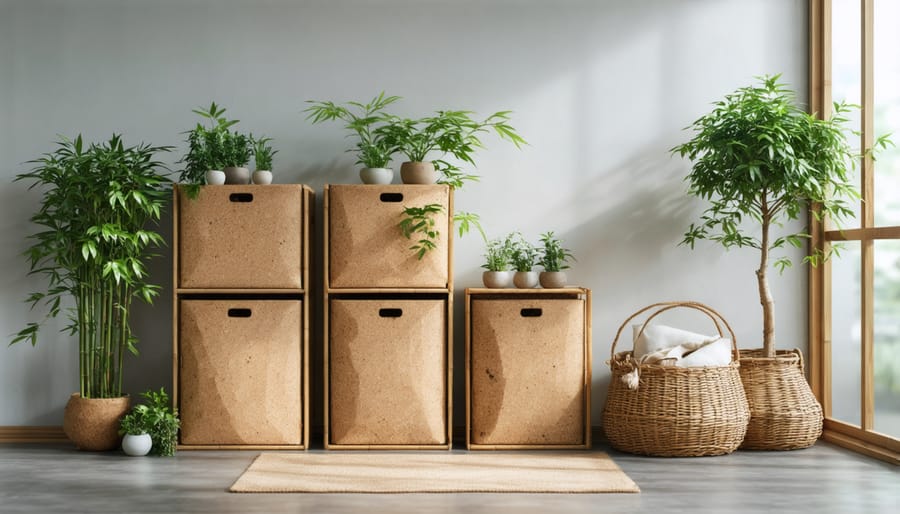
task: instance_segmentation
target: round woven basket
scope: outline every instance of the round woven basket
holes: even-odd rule
[[[802,353],[798,350],[777,350],[775,358],[766,358],[762,349],[742,350],[740,361],[740,373],[750,408],[751,417],[741,449],[758,450],[790,450],[806,448],[814,444],[821,434],[823,423],[822,409],[812,392],[804,376]]]
[[[654,456],[677,457],[707,456],[728,454],[738,448],[745,436],[750,413],[739,372],[739,353],[733,331],[721,315],[709,307],[696,302],[662,302],[645,307],[629,317],[620,327],[612,344],[610,364],[612,377],[602,418],[606,435],[613,447],[624,452]],[[634,360],[632,351],[616,352],[616,345],[624,329],[632,319],[652,309],[657,309],[644,323],[641,333],[653,318],[668,310],[683,307],[701,311],[712,320],[721,337],[723,324],[730,334],[733,347],[733,359],[727,366],[713,367],[678,367],[653,364],[639,364]],[[639,377],[636,388],[630,388],[624,377],[636,370]]]

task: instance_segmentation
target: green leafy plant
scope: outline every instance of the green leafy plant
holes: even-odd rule
[[[476,175],[464,173],[456,166],[443,159],[446,155],[475,166],[473,155],[477,149],[484,147],[479,135],[493,130],[500,138],[511,142],[518,148],[527,143],[508,122],[512,111],[499,111],[478,122],[471,117],[474,113],[470,111],[455,110],[437,111],[435,115],[417,119],[412,119],[389,116],[387,124],[379,128],[379,133],[384,134],[411,162],[425,162],[429,154],[437,152],[441,156],[431,161],[442,175],[441,183],[445,183],[456,189],[461,187],[465,181],[479,179]]]
[[[155,254],[151,250],[164,244],[162,236],[147,226],[157,223],[169,197],[166,167],[154,159],[155,153],[171,151],[171,147],[157,147],[144,144],[127,148],[119,135],[113,135],[107,143],[85,145],[80,135],[73,140],[62,139],[55,150],[29,162],[37,164],[30,172],[18,175],[15,180],[31,180],[30,188],[41,187],[44,195],[37,213],[29,219],[41,228],[28,238],[33,242],[26,252],[31,274],[43,275],[48,281],[47,290],[33,293],[26,300],[33,308],[40,303],[48,307],[47,319],[58,316],[63,298],[73,297],[76,305],[68,311],[71,324],[64,330],[78,336],[81,397],[104,398],[121,396],[125,351],[137,354],[136,339],[131,330],[130,321],[132,300],[137,297],[151,304],[160,287],[147,282],[146,261]],[[29,323],[26,328],[17,333],[10,344],[26,341],[36,345],[40,323]]]
[[[492,272],[509,271],[511,267],[514,248],[514,241],[511,235],[504,238],[497,238],[487,241],[485,248],[485,255],[486,262],[481,267]]]
[[[227,131],[222,134],[221,144],[222,164],[226,167],[245,167],[249,163],[253,150],[253,138],[252,133],[250,136],[233,131]]]
[[[277,152],[277,150],[273,150],[269,143],[272,138],[262,137],[254,141],[254,154],[255,166],[257,170],[264,170],[273,171],[273,157]]]
[[[135,405],[120,421],[120,434],[140,435],[145,433],[150,435],[152,442],[150,455],[171,456],[176,453],[177,435],[180,425],[177,409],[171,408],[169,398],[163,387],[158,392],[149,390],[141,394],[146,403]]]
[[[549,231],[541,235],[542,248],[540,249],[539,264],[548,272],[557,272],[570,268],[566,263],[570,260],[575,260],[569,249],[563,248],[561,240],[555,237],[553,231]]]
[[[398,96],[386,96],[383,91],[368,103],[364,104],[360,102],[351,101],[341,105],[328,101],[307,101],[312,105],[303,111],[309,113],[307,119],[315,124],[327,121],[341,120],[345,123],[344,127],[357,135],[358,139],[355,148],[347,151],[356,151],[357,159],[356,163],[368,168],[386,168],[397,150],[397,146],[382,129],[384,123],[389,117],[383,112],[386,107],[400,99]]]
[[[187,136],[188,152],[178,163],[185,163],[185,168],[180,172],[179,182],[188,186],[187,191],[190,197],[195,197],[199,192],[199,186],[205,183],[205,174],[207,170],[220,170],[226,166],[226,139],[231,127],[240,120],[229,120],[223,115],[227,110],[212,102],[208,109],[195,109],[191,111],[202,117],[207,123],[198,122],[194,129],[185,132]]]
[[[692,248],[698,240],[706,239],[718,242],[726,248],[749,247],[759,251],[760,261],[756,273],[760,300],[763,311],[763,344],[766,356],[775,357],[773,303],[767,273],[771,251],[790,245],[799,248],[810,236],[806,230],[773,238],[770,228],[782,226],[786,220],[796,220],[810,203],[816,205],[810,212],[818,219],[830,218],[838,221],[851,214],[850,201],[858,200],[859,195],[850,182],[850,173],[855,167],[859,154],[851,149],[845,136],[847,114],[854,106],[835,102],[833,115],[824,121],[796,106],[794,95],[787,86],[779,81],[780,75],[760,77],[760,84],[740,88],[714,104],[712,112],[701,117],[688,127],[695,132],[694,138],[671,151],[694,162],[688,178],[689,193],[710,202],[699,223],[690,226],[682,242]],[[815,265],[830,256],[815,250],[803,260]],[[781,271],[792,264],[789,257],[781,256],[773,263]],[[759,226],[759,235],[747,233],[746,221],[752,221]],[[883,137],[876,139],[876,146],[884,147],[889,141]]]
[[[512,253],[511,258],[515,270],[519,272],[531,272],[538,258],[538,251],[532,243],[528,242],[519,232],[514,232],[507,237],[511,241]]]
[[[444,213],[444,207],[439,204],[428,204],[422,207],[405,207],[402,212],[403,217],[399,224],[400,232],[408,239],[412,239],[413,235],[418,234],[420,239],[409,249],[414,251],[420,261],[430,251],[436,248],[436,242],[440,235],[436,227],[435,214]],[[469,232],[472,226],[478,229],[484,239],[486,237],[477,214],[466,212],[455,213],[451,221],[457,226],[460,238]]]

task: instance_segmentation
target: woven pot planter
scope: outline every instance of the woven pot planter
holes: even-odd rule
[[[790,450],[806,448],[814,444],[822,432],[823,416],[821,407],[812,392],[804,376],[802,355],[799,350],[777,350],[775,358],[766,358],[762,349],[742,350],[740,361],[740,373],[750,408],[751,416],[746,435],[740,449],[753,450]]]
[[[105,451],[117,449],[122,439],[118,432],[120,418],[126,414],[130,406],[130,397],[126,396],[111,398],[88,399],[84,398],[78,393],[73,393],[69,399],[64,412],[63,429],[68,438],[81,450],[96,451]]]
[[[607,437],[614,448],[626,452],[645,455],[669,457],[687,457],[721,455],[733,452],[743,441],[750,416],[750,412],[740,378],[738,360],[739,356],[733,332],[727,322],[711,308],[695,302],[665,302],[649,306],[632,315],[620,326],[612,346],[612,356],[608,362],[612,373],[606,404],[602,414],[603,426]],[[711,318],[721,337],[723,324],[731,334],[733,349],[733,360],[726,366],[694,367],[679,367],[654,364],[641,364],[635,361],[632,351],[615,352],[617,342],[622,332],[631,320],[650,309],[657,309],[645,322],[644,327],[655,317],[663,312],[677,307],[686,307],[701,311]]]

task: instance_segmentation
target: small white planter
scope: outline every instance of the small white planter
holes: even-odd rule
[[[250,172],[248,168],[244,167],[235,167],[232,166],[224,168],[225,178],[225,184],[244,185],[249,184],[250,180]]]
[[[152,447],[152,440],[149,434],[143,433],[145,434],[136,435],[126,434],[122,441],[122,448],[125,453],[130,456],[146,456]]]
[[[361,179],[364,184],[377,184],[382,185],[391,184],[394,174],[393,170],[390,168],[361,168],[359,174]]]
[[[540,273],[539,280],[542,287],[546,289],[564,288],[567,284],[567,278],[565,272],[560,271],[554,272],[549,272],[545,271]]]
[[[517,271],[513,277],[513,281],[516,287],[520,289],[527,289],[536,287],[538,284],[539,276],[538,272],[533,271],[521,272]]]
[[[220,170],[207,170],[205,174],[206,182],[209,185],[221,185],[225,184],[226,177],[224,172]]]
[[[264,185],[268,185],[272,183],[273,176],[271,171],[267,170],[255,170],[252,175],[252,180],[253,184]]]
[[[488,288],[507,288],[512,286],[513,272],[509,271],[485,271],[482,275],[484,286]]]

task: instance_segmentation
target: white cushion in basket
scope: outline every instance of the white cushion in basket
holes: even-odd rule
[[[701,367],[710,366],[717,367],[726,366],[732,361],[732,343],[730,338],[719,338],[706,344],[676,361],[675,365],[679,367]]]
[[[695,333],[664,325],[655,324],[651,324],[647,326],[640,338],[638,338],[642,325],[639,324],[632,325],[634,345],[633,355],[635,359],[639,359],[645,355],[662,349],[669,348],[686,343],[697,343],[712,340],[718,336],[713,336]]]

